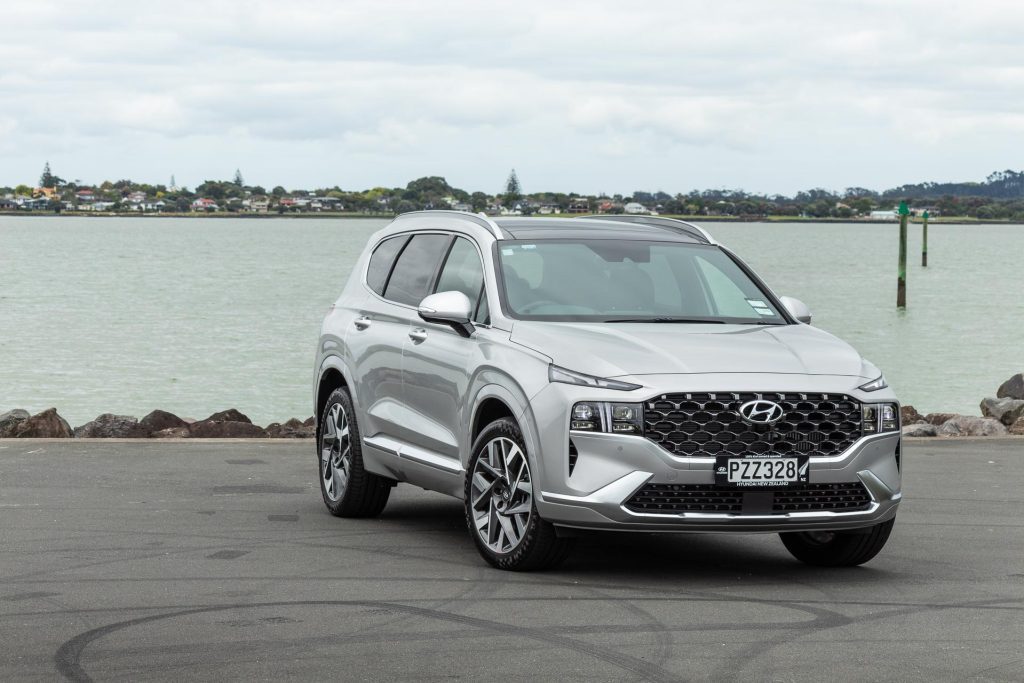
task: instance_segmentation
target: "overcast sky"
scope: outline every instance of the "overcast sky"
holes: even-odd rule
[[[720,187],[789,194],[803,188],[885,187],[923,180],[979,180],[995,170],[1024,168],[1024,3],[1013,1],[826,1],[598,2],[262,1],[89,2],[5,0],[0,55],[0,185],[36,182],[46,159],[62,178],[90,183],[119,178],[194,186],[205,179],[229,179],[239,167],[248,183],[292,188],[340,185],[344,189],[402,185],[421,175],[442,175],[459,188],[497,192],[514,166],[525,190],[627,193],[640,189],[674,192]]]

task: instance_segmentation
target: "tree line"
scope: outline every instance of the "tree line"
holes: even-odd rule
[[[850,218],[869,215],[872,211],[890,210],[901,201],[945,215],[995,219],[1024,220],[1024,172],[1008,170],[993,173],[980,182],[934,183],[909,184],[881,191],[854,186],[840,191],[817,188],[801,191],[793,195],[751,193],[740,189],[711,189],[674,193],[643,190],[609,195],[551,191],[525,193],[514,169],[498,192],[469,191],[451,186],[443,176],[429,176],[410,181],[405,187],[378,187],[362,190],[347,190],[337,186],[294,189],[246,184],[239,170],[231,180],[206,180],[192,189],[177,186],[173,181],[167,185],[143,183],[125,179],[90,185],[67,181],[54,173],[47,161],[36,188],[24,184],[13,187],[0,187],[0,197],[14,198],[40,195],[42,188],[53,188],[45,194],[56,210],[76,208],[85,201],[110,203],[113,211],[124,207],[130,197],[162,202],[162,210],[183,212],[193,210],[196,199],[210,199],[223,211],[245,211],[253,197],[264,198],[269,210],[281,213],[310,210],[309,197],[328,199],[330,207],[348,212],[393,214],[425,209],[457,208],[479,212],[515,211],[520,213],[623,212],[630,203],[663,214],[699,216],[712,215],[744,217],[801,216],[813,218]]]

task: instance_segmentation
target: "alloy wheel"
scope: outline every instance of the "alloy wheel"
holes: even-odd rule
[[[335,403],[330,409],[324,425],[321,441],[321,473],[325,494],[332,502],[336,502],[344,495],[349,480],[351,464],[351,444],[348,418],[341,404]]]
[[[510,552],[520,544],[529,525],[533,507],[533,490],[528,461],[524,452],[512,439],[498,436],[487,443],[484,450],[476,460],[470,486],[471,508],[475,531],[482,542],[491,550],[498,553]]]

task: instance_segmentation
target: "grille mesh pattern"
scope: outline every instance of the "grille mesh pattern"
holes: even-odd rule
[[[726,486],[691,484],[647,484],[625,503],[626,508],[635,512],[671,514],[686,512],[710,512],[743,513],[743,490]],[[869,494],[860,482],[833,484],[801,484],[771,491],[774,496],[771,512],[778,514],[803,511],[855,511],[867,509],[871,502]],[[759,495],[767,492],[763,489],[757,489]]]
[[[644,435],[670,452],[681,456],[712,457],[719,455],[740,455],[756,453],[803,454],[818,456],[832,456],[844,453],[862,434],[861,406],[854,398],[839,394],[750,393],[694,393],[690,394],[668,394],[644,404]],[[738,413],[739,406],[756,399],[775,401],[784,409],[783,419],[770,427],[755,426],[742,421]]]
[[[774,492],[773,512],[840,510],[855,510],[867,508],[870,504],[870,496],[861,482],[846,484],[803,484]]]
[[[730,489],[713,485],[657,484],[647,484],[641,489],[625,504],[628,509],[638,512],[739,512],[742,508],[743,492],[734,488]]]

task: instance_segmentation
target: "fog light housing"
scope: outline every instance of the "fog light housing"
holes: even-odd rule
[[[899,431],[899,410],[896,403],[882,403],[880,404],[862,404],[862,430],[865,435]]]
[[[881,432],[888,432],[897,431],[899,428],[899,413],[896,405],[889,403],[881,406]]]
[[[570,420],[570,429],[574,431],[598,431],[608,433],[639,435],[643,433],[643,417],[642,404],[630,403],[587,402],[575,404],[572,409]]]

